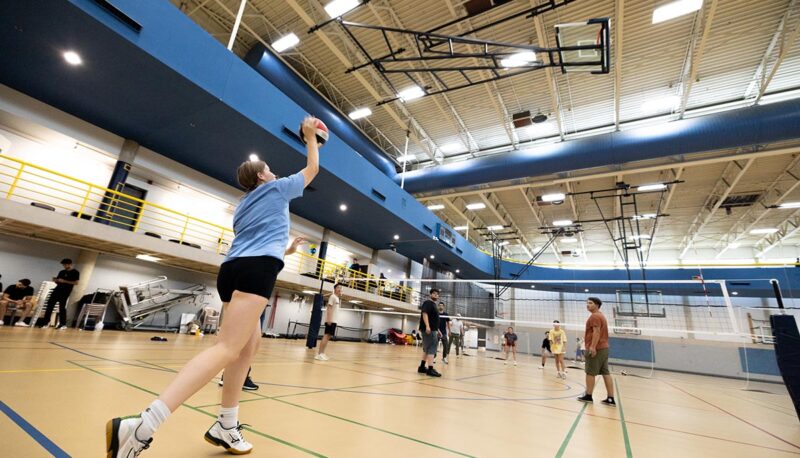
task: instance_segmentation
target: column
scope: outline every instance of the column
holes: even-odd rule
[[[117,192],[122,192],[133,162],[138,152],[139,144],[132,140],[126,139],[123,144],[109,182],[107,188]],[[115,218],[115,207],[119,201],[114,193],[110,192],[106,192],[98,211],[94,218],[97,223],[108,224]],[[125,211],[118,212],[123,219],[123,222],[129,223],[133,219],[136,208]]]
[[[99,253],[95,251],[87,250],[80,250],[76,260],[74,260],[76,269],[80,272],[80,278],[78,284],[74,286],[68,301],[67,314],[67,323],[71,322],[78,314],[77,305],[82,296],[86,294],[88,289],[88,285],[91,279]]]

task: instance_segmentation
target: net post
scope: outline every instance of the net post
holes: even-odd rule
[[[770,279],[769,281],[772,286],[773,290],[779,309],[781,310],[780,314],[785,314],[785,309],[780,288],[779,283],[777,279]]]
[[[721,286],[720,287],[723,295],[726,308],[730,319],[732,324],[734,333],[739,334],[740,332],[738,322],[736,318],[730,298],[725,280],[721,280],[717,283]]]

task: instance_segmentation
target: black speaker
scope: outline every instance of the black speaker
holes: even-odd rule
[[[770,315],[770,321],[775,342],[774,344],[777,362],[783,379],[794,405],[798,418],[800,418],[800,337],[794,316],[790,315]]]

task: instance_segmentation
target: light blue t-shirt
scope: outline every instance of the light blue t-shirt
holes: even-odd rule
[[[288,177],[281,178],[259,186],[242,198],[234,213],[233,226],[235,236],[225,261],[241,257],[269,256],[282,260],[288,243],[290,222],[289,209],[289,201],[302,196],[305,185],[302,171]]]

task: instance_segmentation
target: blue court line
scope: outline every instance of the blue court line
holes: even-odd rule
[[[0,401],[0,410],[4,413],[15,423],[45,449],[56,458],[70,458],[70,455],[65,452],[32,425],[23,418],[2,401]]]

